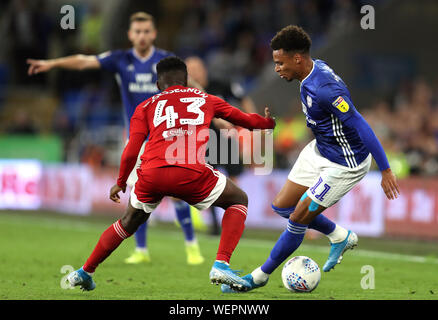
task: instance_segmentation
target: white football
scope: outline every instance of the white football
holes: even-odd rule
[[[319,266],[315,261],[310,258],[306,256],[295,256],[286,262],[282,270],[282,274],[281,275],[284,286],[289,290],[293,292],[310,292],[314,290],[318,285],[320,281],[321,276],[321,272]]]

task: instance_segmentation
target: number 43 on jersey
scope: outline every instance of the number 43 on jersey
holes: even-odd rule
[[[205,103],[205,99],[198,97],[188,97],[186,98],[181,98],[179,102],[186,103],[190,103],[187,107],[187,112],[193,113],[198,115],[198,117],[194,119],[183,118],[179,119],[179,117],[178,113],[174,111],[174,106],[166,106],[167,100],[160,100],[157,104],[155,110],[153,122],[154,126],[156,127],[166,120],[167,130],[176,126],[176,121],[178,118],[181,125],[189,124],[187,125],[199,125],[204,123],[204,112],[200,109]]]

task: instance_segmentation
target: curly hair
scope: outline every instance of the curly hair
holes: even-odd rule
[[[296,52],[305,54],[309,53],[311,45],[311,41],[310,37],[301,27],[294,25],[290,25],[285,27],[278,32],[271,41],[270,45],[273,50],[278,50],[282,49],[288,52]]]

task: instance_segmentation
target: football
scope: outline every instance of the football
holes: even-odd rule
[[[290,291],[295,292],[310,292],[314,290],[318,285],[320,281],[321,276],[321,272],[319,267],[317,263],[309,257],[305,256],[295,256],[286,262],[282,270],[282,274],[281,275],[284,286]]]

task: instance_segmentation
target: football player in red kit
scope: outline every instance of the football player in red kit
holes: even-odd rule
[[[159,204],[163,197],[170,196],[184,200],[199,210],[203,210],[213,205],[224,209],[221,236],[215,262],[210,272],[210,281],[217,284],[224,283],[238,291],[248,285],[229,266],[230,258],[242,235],[247,214],[248,199],[246,193],[221,173],[205,163],[206,146],[209,139],[209,126],[213,117],[221,118],[239,126],[250,129],[273,129],[276,125],[267,107],[265,111],[265,117],[255,114],[246,114],[219,98],[194,88],[187,87],[187,69],[184,61],[176,57],[169,57],[161,60],[157,65],[158,80],[157,85],[161,92],[137,106],[130,124],[130,139],[123,152],[117,183],[110,189],[110,199],[116,202],[120,201],[118,193],[126,191],[126,181],[136,162],[138,153],[145,139],[150,137],[141,158],[142,163],[137,172],[139,179],[131,191],[129,204],[124,216],[108,228],[101,236],[93,252],[81,268],[69,274],[68,280],[72,286],[80,286],[85,290],[93,290],[95,286],[92,276],[97,266],[109,256],[120,244],[125,239],[134,233],[140,225],[146,221],[151,213]]]

